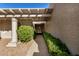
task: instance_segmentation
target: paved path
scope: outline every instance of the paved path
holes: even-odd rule
[[[35,40],[38,45],[39,51],[39,53],[35,53],[34,56],[49,56],[48,50],[45,42],[42,36],[43,35],[38,35]]]
[[[39,52],[38,47],[38,46],[34,40],[32,40],[27,43],[19,43],[18,41],[17,45],[18,46],[14,48],[10,47],[6,47],[6,46],[8,43],[9,41],[10,43],[10,39],[1,39],[0,42],[0,56],[32,56],[34,52]]]

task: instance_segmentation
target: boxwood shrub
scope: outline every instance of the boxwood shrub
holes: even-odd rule
[[[22,42],[27,42],[31,40],[32,38],[33,40],[34,32],[33,27],[24,25],[23,25],[19,27],[17,31],[18,35],[18,40]]]
[[[67,56],[71,55],[66,45],[63,43],[57,38],[56,38],[49,33],[45,32],[44,31],[43,36],[44,38],[48,48],[48,50],[50,54],[50,55],[57,56]]]

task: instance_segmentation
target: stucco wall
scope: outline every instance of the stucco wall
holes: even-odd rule
[[[4,19],[0,18],[0,37],[3,39],[7,38],[11,38],[11,20],[10,20],[6,18],[2,18]]]
[[[63,43],[64,42],[65,43],[73,55],[79,54],[79,4],[55,4],[54,9],[52,15],[51,21],[48,21],[46,27],[47,25],[46,31],[50,32],[51,34],[61,39]]]
[[[0,35],[2,39],[11,39],[11,31],[0,31]]]
[[[18,20],[18,25],[24,25],[31,26],[32,24],[32,19],[28,19],[24,18],[25,19],[21,18],[19,19]]]
[[[49,3],[49,8],[54,8],[54,3]]]

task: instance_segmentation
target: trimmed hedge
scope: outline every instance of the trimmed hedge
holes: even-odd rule
[[[67,56],[71,55],[68,49],[65,44],[64,44],[57,38],[56,38],[49,33],[45,32],[44,31],[43,35],[48,48],[48,50],[50,54],[50,55],[57,56]]]
[[[18,37],[19,41],[23,42],[27,42],[31,40],[32,38],[33,40],[34,32],[33,27],[24,25],[23,25],[19,27],[17,31],[18,35]]]

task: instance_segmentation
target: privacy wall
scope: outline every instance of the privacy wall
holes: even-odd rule
[[[79,4],[54,4],[54,5],[53,10],[54,8],[52,15],[52,17],[50,21],[48,21],[46,27],[47,25],[46,31],[50,32],[51,34],[61,39],[61,41],[65,43],[69,49],[72,54],[74,55],[78,55],[79,53]],[[52,5],[53,5],[53,4],[49,4]],[[52,7],[51,5],[50,7]]]

